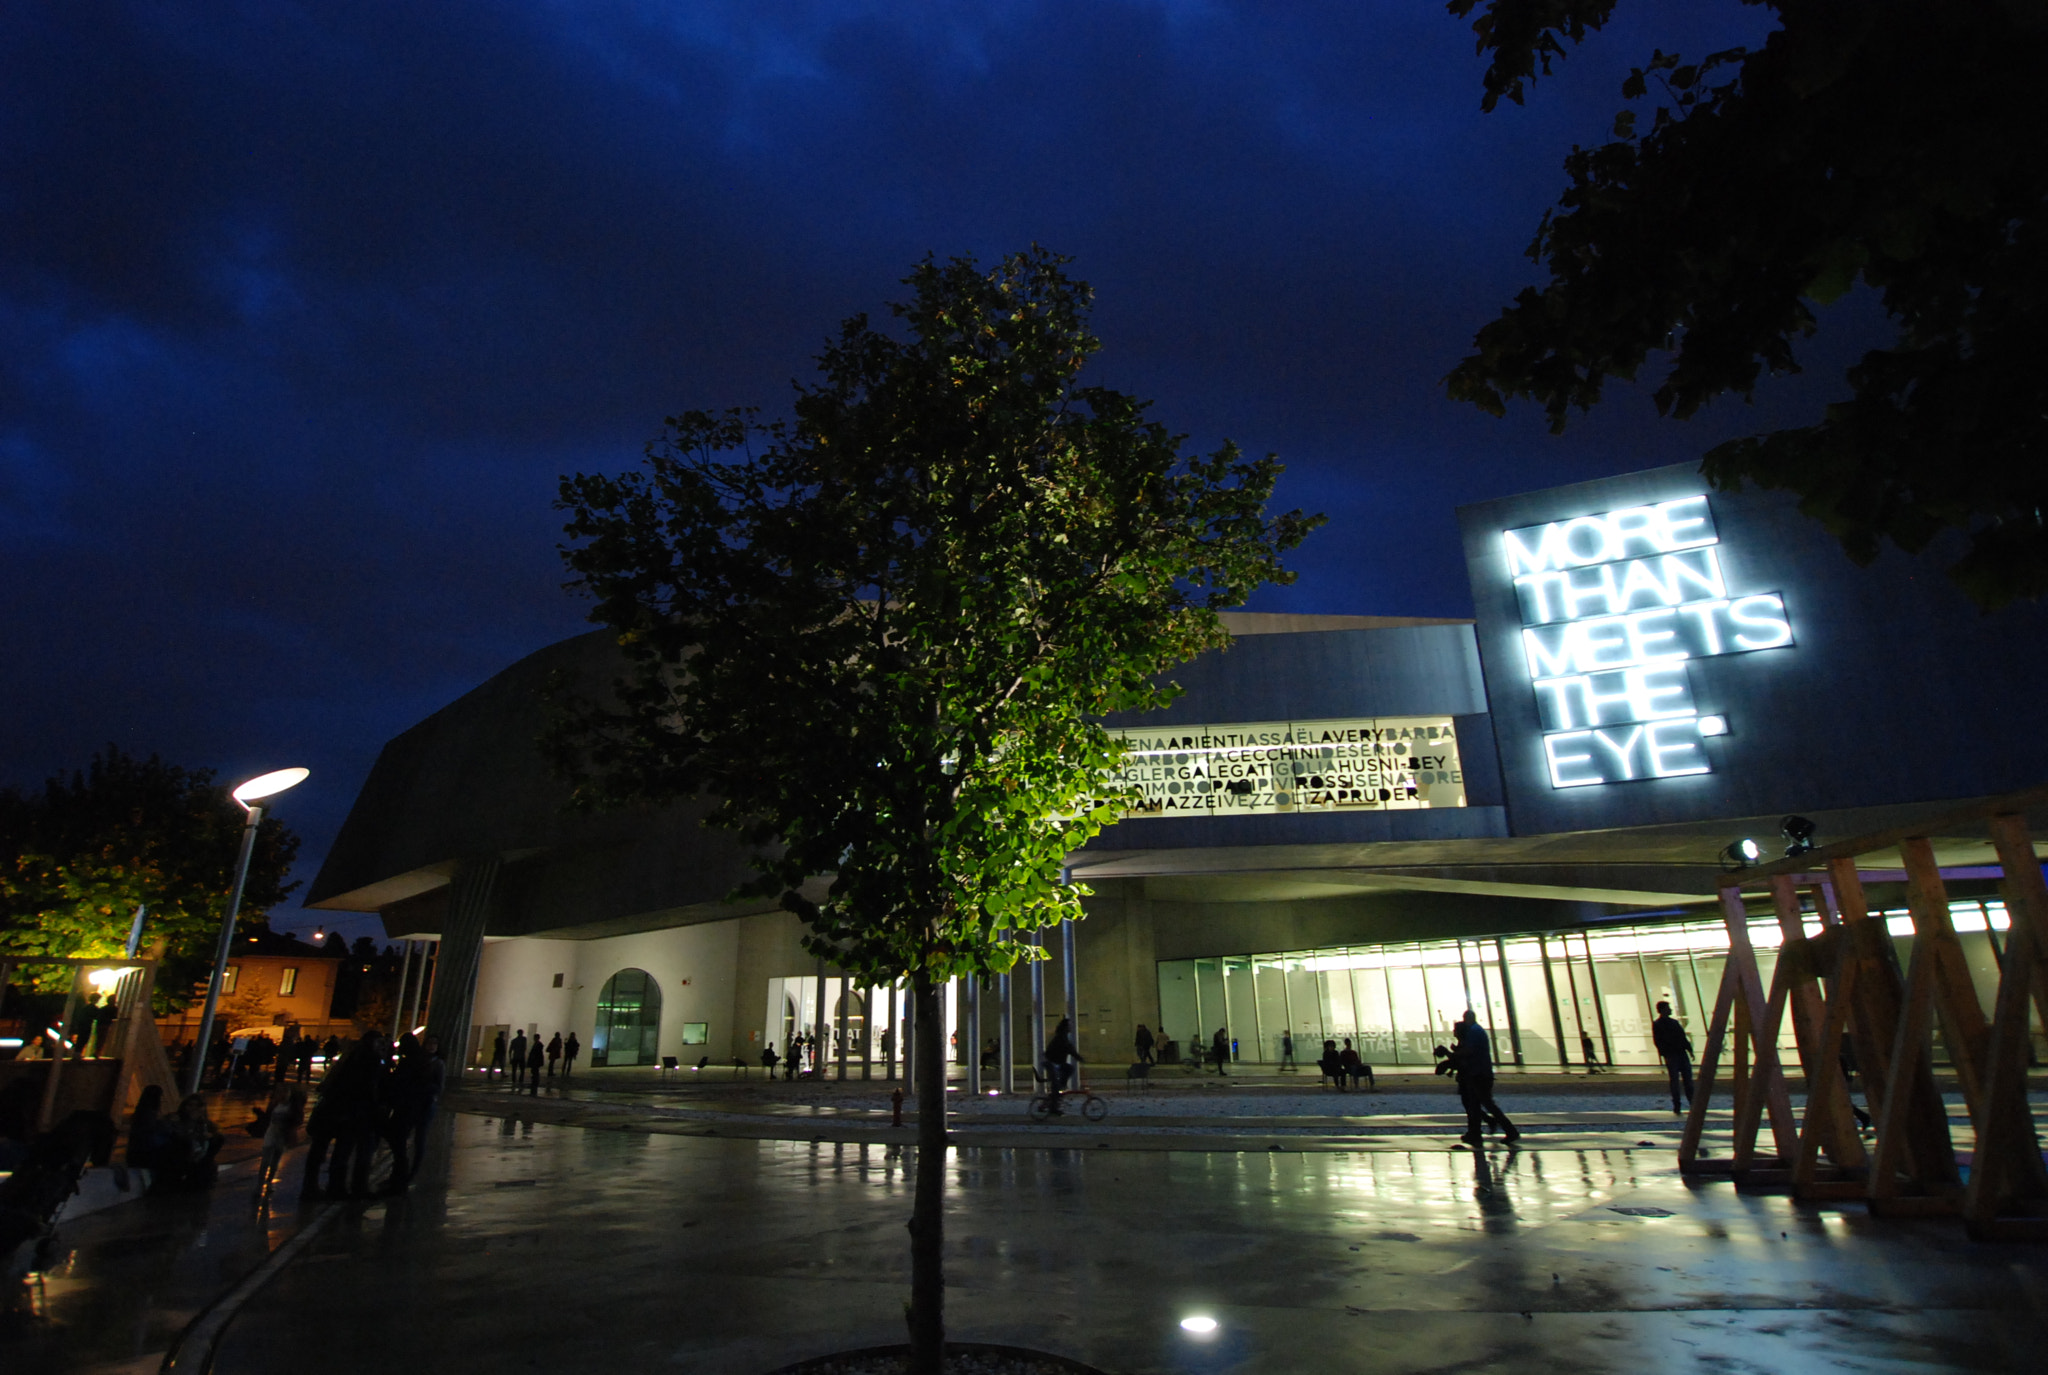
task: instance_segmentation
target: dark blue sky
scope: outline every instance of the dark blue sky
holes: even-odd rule
[[[553,483],[564,470],[629,467],[664,415],[685,407],[780,403],[838,319],[883,305],[922,254],[993,256],[1036,240],[1069,255],[1098,292],[1099,380],[1155,399],[1157,416],[1206,447],[1225,437],[1288,462],[1282,498],[1333,518],[1299,557],[1300,584],[1261,596],[1262,609],[1403,614],[1469,613],[1452,509],[1466,501],[1691,458],[1717,439],[1801,417],[1840,387],[1826,366],[1685,426],[1656,420],[1642,387],[1556,440],[1531,410],[1499,422],[1446,401],[1439,383],[1476,331],[1535,271],[1522,255],[1573,143],[1604,139],[1626,70],[1659,46],[1695,53],[1758,37],[1769,15],[1731,0],[1637,3],[1520,108],[1482,116],[1471,34],[1429,0],[1304,3],[473,3],[67,3],[0,12],[0,682],[0,779],[30,784],[110,741],[237,777],[294,762],[315,771],[282,812],[303,834],[309,879],[383,741],[528,651],[582,628],[583,607],[560,589]]]

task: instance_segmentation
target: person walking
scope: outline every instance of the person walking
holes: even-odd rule
[[[760,1060],[768,1079],[772,1082],[775,1076],[775,1070],[779,1060],[774,1044],[771,1040],[765,1046],[761,1053]]]
[[[1462,1019],[1454,1028],[1454,1046],[1444,1053],[1436,1072],[1455,1074],[1460,1098],[1467,1114],[1467,1130],[1459,1139],[1476,1150],[1483,1146],[1483,1127],[1490,1123],[1501,1130],[1505,1142],[1512,1143],[1519,1139],[1520,1132],[1493,1100],[1494,1070],[1489,1037],[1471,1009],[1467,1009]]]
[[[546,1047],[547,1064],[546,1068],[547,1076],[551,1080],[555,1077],[557,1065],[563,1053],[563,1042],[561,1034],[557,1032],[552,1037]]]
[[[487,1071],[487,1080],[494,1081],[502,1076],[506,1070],[507,1050],[507,1040],[504,1032],[500,1030],[495,1034]]]
[[[258,1203],[264,1200],[278,1174],[283,1155],[296,1141],[298,1128],[304,1117],[307,1094],[303,1088],[290,1087],[281,1076],[273,1089],[266,1115],[266,1127],[262,1142],[259,1178],[255,1193]]]
[[[1148,1065],[1154,1063],[1156,1041],[1153,1032],[1144,1024],[1137,1024],[1134,1043],[1136,1063]]]
[[[1227,1065],[1231,1056],[1230,1042],[1226,1028],[1219,1027],[1214,1034],[1211,1043],[1211,1053],[1219,1077],[1227,1077]]]
[[[1672,1014],[1671,1003],[1659,1000],[1656,1004],[1656,1016],[1652,1024],[1652,1040],[1657,1053],[1666,1068],[1673,1114],[1681,1114],[1680,1099],[1682,1093],[1686,1107],[1690,1107],[1693,1099],[1693,1048],[1688,1034]]]
[[[509,1059],[512,1076],[512,1086],[515,1092],[522,1084],[525,1071],[527,1050],[527,1036],[522,1028],[516,1032],[510,1044]]]
[[[1582,1051],[1589,1076],[1603,1072],[1596,1047],[1589,1033],[1582,1028],[1580,1035]]]
[[[573,1029],[568,1035],[564,1044],[564,1055],[562,1073],[565,1080],[570,1076],[581,1049],[581,1044]]]
[[[1280,1072],[1298,1071],[1298,1066],[1295,1061],[1295,1053],[1291,1030],[1283,1030],[1281,1040],[1281,1057]]]
[[[527,1075],[529,1096],[537,1096],[542,1069],[546,1062],[546,1051],[536,1031],[532,1041],[527,1060]]]

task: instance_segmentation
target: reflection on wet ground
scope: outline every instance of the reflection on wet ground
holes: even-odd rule
[[[949,1319],[958,1338],[1043,1345],[1114,1371],[1556,1370],[2024,1369],[2048,1329],[2048,1255],[1967,1242],[1953,1222],[1883,1222],[1679,1179],[1667,1150],[1232,1152],[971,1149],[953,1152],[948,1203]],[[911,1154],[888,1144],[711,1139],[458,1114],[442,1121],[436,1159],[410,1198],[357,1211],[328,1229],[231,1326],[217,1363],[223,1375],[411,1369],[454,1372],[650,1367],[755,1373],[816,1352],[900,1340]],[[1191,1336],[1178,1322],[1198,1313],[1218,1320],[1213,1335]]]

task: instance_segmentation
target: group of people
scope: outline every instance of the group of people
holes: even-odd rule
[[[1322,1052],[1317,1063],[1322,1079],[1332,1080],[1339,1091],[1347,1091],[1353,1087],[1367,1087],[1376,1092],[1376,1080],[1373,1067],[1365,1061],[1353,1046],[1351,1038],[1345,1037],[1340,1050],[1335,1039],[1325,1039],[1322,1044]],[[1284,1035],[1285,1049],[1283,1069],[1292,1058],[1291,1035]]]
[[[143,1089],[131,1121],[125,1157],[127,1166],[150,1171],[150,1192],[161,1193],[205,1188],[213,1183],[217,1170],[215,1160],[225,1139],[210,1117],[202,1094],[188,1094],[171,1115],[163,1113],[163,1088],[152,1083]]]
[[[543,1072],[550,1081],[559,1073],[564,1080],[571,1074],[582,1047],[573,1029],[566,1037],[558,1031],[544,1044],[536,1031],[530,1038],[522,1028],[512,1036],[509,1043],[503,1031],[496,1032],[487,1074],[494,1079],[506,1073],[509,1064],[512,1088],[526,1087],[531,1095],[537,1095]]]
[[[793,1080],[800,1074],[815,1071],[817,1067],[819,1039],[814,1032],[800,1032],[789,1039],[785,1053],[778,1053],[773,1042],[768,1042],[761,1053],[761,1062],[770,1079],[774,1078],[778,1065],[782,1068],[785,1080]],[[893,1029],[884,1028],[880,1037],[883,1058],[886,1062],[894,1051]]]
[[[311,1112],[303,1117],[308,1146],[301,1187],[302,1198],[321,1194],[321,1169],[327,1168],[326,1194],[337,1197],[367,1195],[373,1156],[380,1142],[391,1150],[391,1173],[384,1192],[403,1193],[417,1172],[424,1152],[427,1132],[436,1113],[446,1071],[436,1038],[403,1034],[396,1046],[374,1031],[352,1043],[322,1077]],[[280,1100],[275,1094],[265,1116],[265,1182],[296,1135],[298,1110],[305,1101],[293,1090]]]

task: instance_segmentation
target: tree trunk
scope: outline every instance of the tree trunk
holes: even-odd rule
[[[912,1294],[907,1316],[911,1349],[911,1375],[941,1375],[944,1362],[943,1198],[946,1160],[946,1040],[939,993],[926,973],[913,976],[912,991],[915,1004],[915,1096],[918,1132],[914,1210],[909,1225],[912,1242]]]

